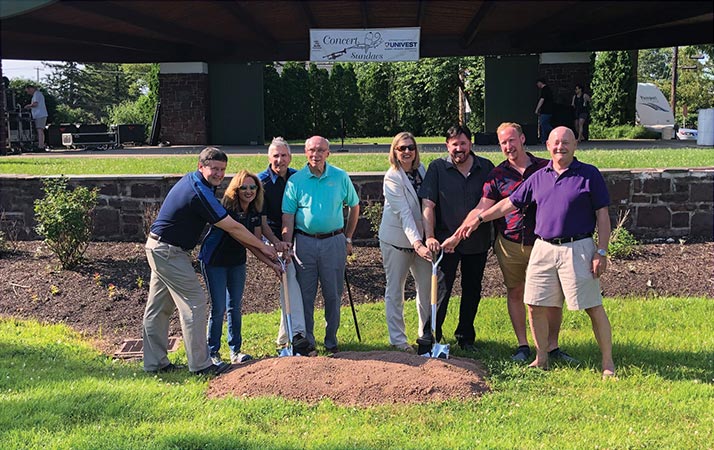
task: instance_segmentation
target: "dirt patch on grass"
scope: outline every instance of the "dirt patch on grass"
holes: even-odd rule
[[[482,365],[477,361],[465,358],[435,359],[418,356],[396,351],[371,351],[367,352],[340,352],[331,357],[296,357],[268,358],[237,366],[229,372],[211,381],[208,394],[212,397],[232,396],[243,397],[275,396],[314,404],[325,398],[331,399],[337,404],[351,406],[369,406],[377,404],[406,404],[455,399],[463,400],[478,398],[489,389],[484,380],[486,373]]]

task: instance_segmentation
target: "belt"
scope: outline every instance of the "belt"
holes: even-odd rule
[[[343,228],[341,228],[331,232],[325,233],[310,234],[299,229],[295,229],[295,233],[318,239],[324,239],[332,237],[343,233]]]
[[[546,239],[538,236],[538,238],[546,242],[557,245],[561,245],[561,244],[573,242],[588,238],[592,238],[592,233],[585,233],[570,237],[556,238]]]
[[[166,244],[171,245],[182,248],[183,249],[187,251],[191,250],[190,249],[186,249],[181,246],[169,241],[168,241],[161,236],[156,234],[152,232],[149,233],[149,238]]]

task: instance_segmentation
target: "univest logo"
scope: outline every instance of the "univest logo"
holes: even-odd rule
[[[385,48],[390,49],[401,49],[414,48],[418,46],[418,42],[413,41],[403,42],[395,42],[389,41],[385,43]]]

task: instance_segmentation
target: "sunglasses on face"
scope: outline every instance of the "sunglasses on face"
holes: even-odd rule
[[[243,191],[250,190],[255,190],[257,189],[257,185],[253,184],[249,185],[243,185],[239,187],[239,190]]]
[[[412,144],[409,145],[396,147],[396,150],[400,152],[411,151],[415,151],[416,149],[416,145]]]

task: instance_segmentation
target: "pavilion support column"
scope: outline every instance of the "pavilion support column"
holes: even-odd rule
[[[210,130],[209,117],[210,106],[209,101],[209,91],[208,68],[207,63],[197,62],[190,63],[161,63],[159,77],[159,92],[161,104],[160,123],[160,141],[183,145],[207,145]]]

